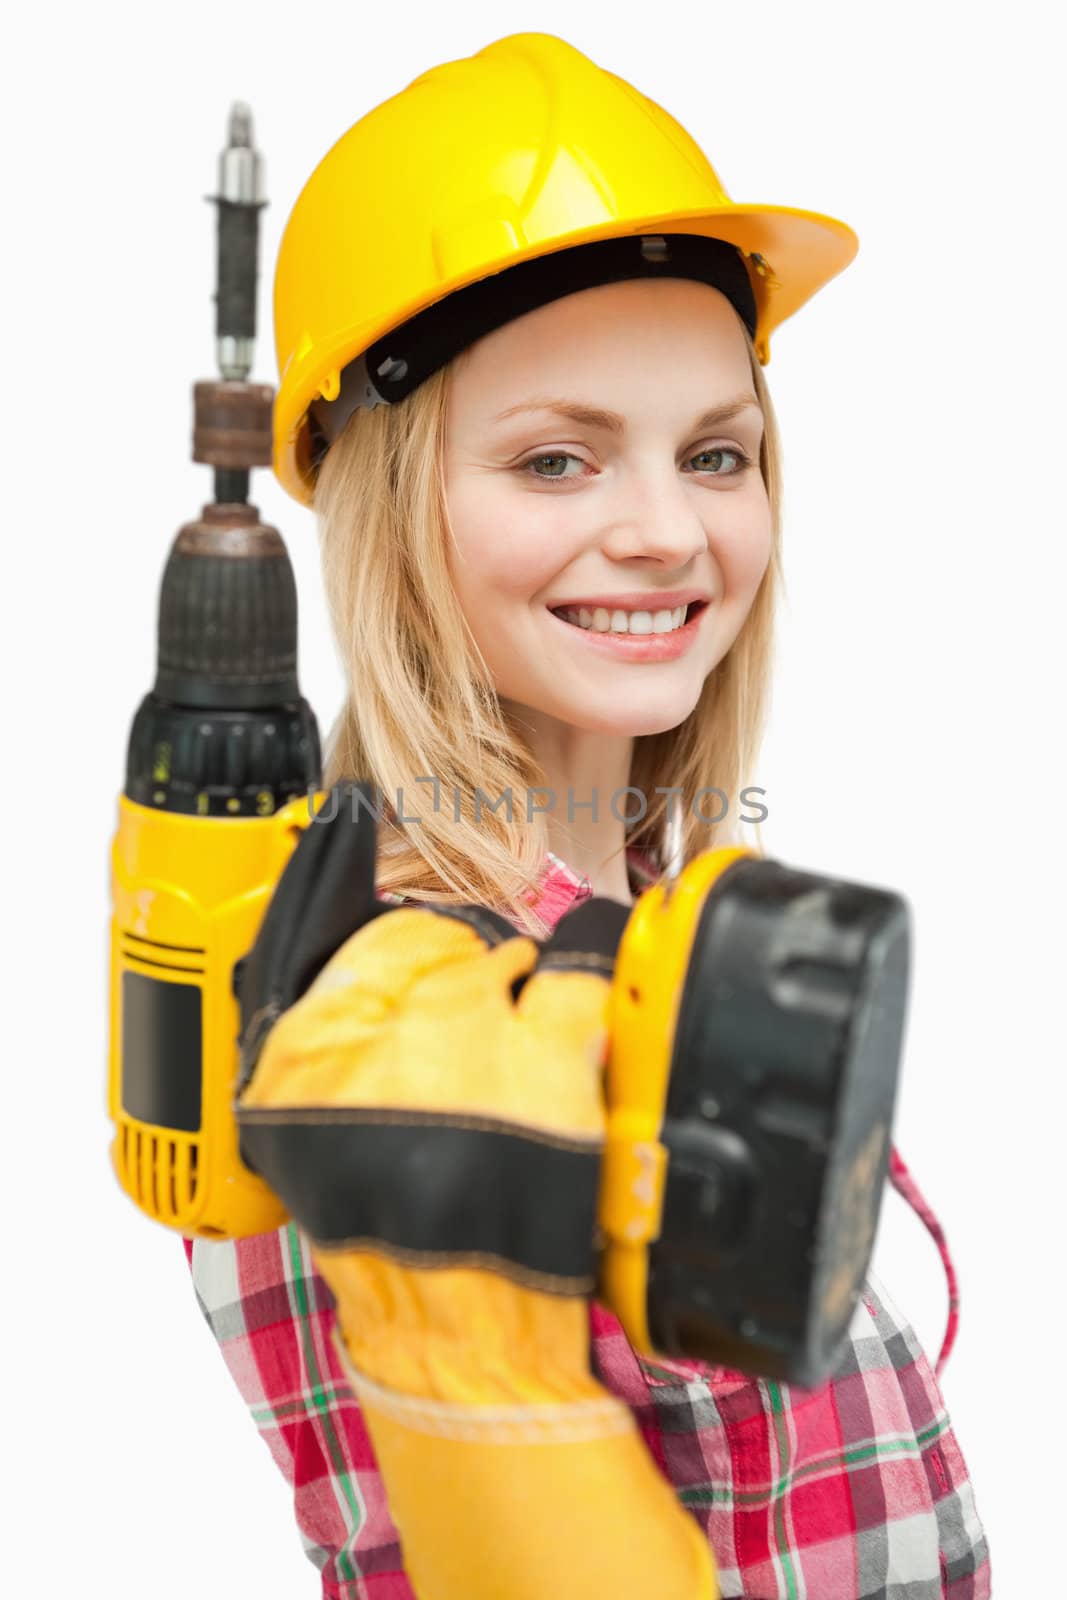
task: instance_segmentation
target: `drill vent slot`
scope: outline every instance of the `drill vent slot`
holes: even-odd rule
[[[119,1148],[122,1184],[139,1208],[155,1219],[172,1225],[190,1222],[199,1189],[199,1140],[174,1137],[168,1132],[149,1129],[124,1120],[121,1127]]]

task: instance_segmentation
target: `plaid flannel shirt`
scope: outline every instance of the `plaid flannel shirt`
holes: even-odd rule
[[[794,1389],[690,1360],[647,1360],[634,1353],[616,1317],[595,1301],[590,1308],[591,1358],[597,1379],[631,1408],[652,1457],[711,1541],[724,1600],[989,1600],[991,1579],[987,1547],[966,1468],[935,1375],[912,1330],[880,1285],[870,1278],[855,1312],[845,1355],[832,1380],[816,1391]],[[415,1600],[368,1433],[331,1341],[334,1302],[297,1227],[291,1223],[272,1233],[235,1241],[185,1240],[199,1303],[255,1423],[293,1491],[297,1525],[310,1561],[320,1570],[324,1600]],[[592,891],[590,882],[549,851],[536,905],[550,926]],[[937,1240],[949,1279],[950,1317],[937,1373],[948,1355],[958,1319],[955,1278],[939,1226],[895,1150],[889,1175]],[[627,851],[632,885],[638,891],[654,878],[647,857]],[[379,899],[400,905],[404,897],[379,890]]]

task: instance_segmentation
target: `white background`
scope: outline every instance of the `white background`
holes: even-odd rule
[[[174,532],[211,497],[210,472],[189,462],[192,382],[212,376],[215,166],[233,99],[250,101],[271,204],[263,216],[257,380],[275,382],[269,292],[280,231],[310,170],[352,121],[429,67],[519,30],[556,32],[666,106],[702,143],[734,199],[794,205],[845,218],[862,241],[857,262],[775,335],[768,374],[785,442],[787,578],[773,723],[757,778],[768,790],[767,850],[791,863],[904,890],[915,909],[917,957],[896,1141],[947,1227],[963,1287],[962,1334],[943,1383],[991,1542],[1000,1599],[1059,1592],[1064,1010],[1062,359],[1064,250],[1060,68],[1047,5],[675,3],[635,6],[458,0],[444,7],[185,2],[179,7],[49,5],[5,25],[4,603],[6,670],[6,1258],[3,1587],[6,1593],[313,1600],[319,1584],[299,1545],[284,1483],[258,1438],[196,1306],[180,1243],[133,1210],[110,1174],[105,1110],[108,862],[130,718],[152,681],[158,580]],[[251,498],[287,538],[301,587],[301,683],[326,730],[342,692],[323,607],[312,520],[259,471]],[[933,1355],[944,1330],[944,1284],[934,1247],[898,1197],[887,1196],[875,1265]]]

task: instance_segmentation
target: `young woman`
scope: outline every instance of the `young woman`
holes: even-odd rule
[[[396,806],[379,834],[378,895],[389,903],[493,906],[517,931],[543,937],[571,907],[595,894],[629,904],[659,872],[670,795],[723,794],[682,810],[686,855],[749,838],[742,795],[762,733],[779,567],[781,482],[774,411],[763,374],[771,331],[851,260],[856,241],[844,224],[806,212],[732,205],[698,146],[663,110],[556,38],[521,34],[430,72],[356,124],[321,162],[296,203],[281,248],[274,295],[279,367],[275,467],[282,484],[319,518],[325,581],[349,693],[329,743],[326,781],[369,779]],[[967,1475],[934,1375],[912,1331],[880,1287],[868,1284],[834,1380],[811,1393],[697,1363],[640,1359],[607,1309],[589,1306],[589,1357],[600,1386],[635,1419],[650,1459],[714,1553],[721,1595],[829,1600],[981,1600],[990,1593],[989,1562]],[[351,1367],[334,1341],[335,1301],[299,1228],[253,1239],[188,1245],[196,1288],[234,1376],[295,1496],[297,1520],[328,1597],[391,1600],[415,1594]],[[643,1577],[633,1592],[683,1593]],[[898,1160],[897,1184],[922,1205]],[[576,1515],[562,1494],[553,1519]]]

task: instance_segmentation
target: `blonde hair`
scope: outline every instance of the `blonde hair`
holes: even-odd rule
[[[349,779],[367,781],[378,790],[378,885],[431,904],[471,902],[492,906],[536,938],[549,931],[531,909],[549,840],[544,815],[526,816],[526,797],[546,781],[529,747],[499,699],[455,596],[448,564],[449,529],[443,471],[446,407],[454,362],[439,370],[399,403],[356,412],[321,464],[314,499],[328,608],[347,683],[346,699],[326,741],[324,787]],[[682,789],[685,857],[730,842],[760,848],[748,823],[743,842],[732,833],[732,816],[762,739],[772,673],[774,615],[780,586],[781,446],[771,398],[750,339],[751,374],[766,425],[759,460],[772,514],[772,549],[767,571],[736,641],[705,682],[698,704],[681,725],[667,732],[635,738],[630,780],[636,804],[647,801],[646,815],[630,826],[626,842],[660,857],[669,796],[656,794],[656,787]],[[693,796],[714,786],[725,792],[731,808],[717,825],[694,813]]]

